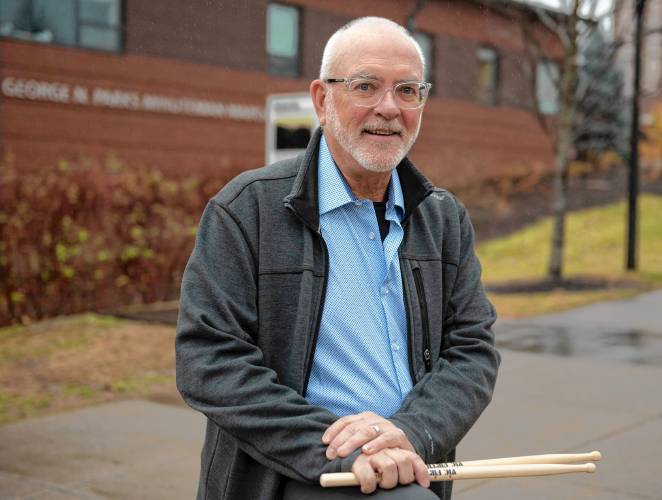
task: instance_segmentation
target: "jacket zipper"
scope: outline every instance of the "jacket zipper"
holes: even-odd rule
[[[427,373],[431,370],[431,361],[430,338],[428,319],[428,313],[420,267],[417,267],[412,270],[418,297],[423,331],[423,356]]]
[[[403,299],[405,306],[405,312],[407,320],[408,354],[409,368],[411,379],[414,385],[419,381],[414,364],[414,353],[415,345],[413,332],[413,326],[411,329],[409,325],[413,325],[411,315],[411,301],[408,290],[407,280],[402,260],[400,260],[400,265],[402,280]]]
[[[326,295],[326,291],[328,279],[328,248],[320,232],[318,230],[316,233],[322,243],[324,259],[323,266],[323,283],[317,313],[316,325],[313,333],[313,337],[307,357],[304,378],[304,382],[302,392],[302,396],[305,397],[310,376],[312,369],[312,363],[320,329],[324,303]]]

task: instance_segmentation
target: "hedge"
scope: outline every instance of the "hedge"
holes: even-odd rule
[[[176,299],[182,272],[193,245],[198,221],[207,200],[219,189],[221,181],[208,176],[166,177],[157,169],[131,168],[116,161],[82,160],[75,163],[60,161],[52,168],[35,171],[19,171],[12,156],[8,153],[0,164],[0,325],[4,325],[83,311],[113,309],[124,305]]]

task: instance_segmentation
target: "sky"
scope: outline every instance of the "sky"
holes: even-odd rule
[[[596,17],[601,18],[601,27],[607,32],[611,31],[612,25],[611,19],[607,14],[611,11],[613,4],[613,0],[583,0],[589,8],[593,1],[597,1],[597,6],[595,12]],[[566,10],[571,2],[571,0],[517,0],[526,3],[547,5],[554,8],[560,8],[565,6]]]

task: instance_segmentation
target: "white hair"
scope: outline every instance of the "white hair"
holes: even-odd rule
[[[323,53],[319,78],[323,79],[331,77],[331,71],[336,61],[339,42],[355,29],[375,29],[384,28],[395,29],[405,36],[413,45],[420,59],[424,75],[425,73],[426,62],[421,47],[414,37],[402,26],[388,19],[374,16],[357,18],[351,21],[340,28],[330,37],[325,46]]]

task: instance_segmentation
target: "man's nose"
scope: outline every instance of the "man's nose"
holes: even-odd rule
[[[380,101],[375,107],[375,112],[383,117],[388,120],[396,118],[400,113],[400,109],[395,99],[395,95],[393,89],[389,87],[385,92]]]

